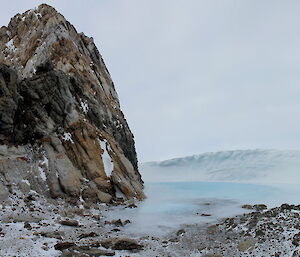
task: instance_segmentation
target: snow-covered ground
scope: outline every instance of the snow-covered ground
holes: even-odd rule
[[[249,150],[212,153],[160,162],[141,164],[140,169],[145,181],[145,192],[148,198],[142,202],[128,202],[118,206],[99,205],[94,209],[86,209],[82,206],[71,207],[61,201],[59,206],[53,205],[37,196],[30,203],[17,194],[12,197],[13,206],[0,206],[0,230],[0,256],[60,256],[61,252],[54,250],[54,245],[61,241],[70,241],[85,247],[110,237],[125,237],[135,239],[144,246],[144,250],[137,253],[122,251],[115,251],[116,256],[146,257],[165,256],[181,257],[186,256],[202,257],[213,256],[260,256],[276,256],[295,257],[299,249],[298,242],[298,232],[300,246],[300,229],[298,225],[300,206],[280,208],[252,214],[253,210],[242,208],[243,204],[265,204],[269,207],[279,206],[284,203],[295,204],[300,203],[300,185],[299,181],[300,151]],[[80,227],[64,227],[58,221],[70,218],[79,221]],[[45,232],[62,232],[62,239],[50,238],[41,235]],[[80,240],[80,234],[95,232],[98,236]],[[112,220],[131,220],[128,224],[119,225]],[[250,244],[249,249],[239,250],[245,244]],[[31,228],[26,228],[25,220],[30,222]],[[237,218],[224,220],[224,218],[233,217],[240,214]],[[284,254],[273,255],[280,251]],[[263,234],[260,230],[267,231]]]

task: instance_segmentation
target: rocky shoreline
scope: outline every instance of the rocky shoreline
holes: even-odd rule
[[[279,207],[268,209],[263,209],[223,220],[220,223],[208,225],[194,225],[186,226],[182,232],[171,241],[166,242],[166,247],[159,256],[168,256],[168,253],[174,252],[178,255],[171,256],[186,256],[187,252],[193,252],[194,256],[214,257],[245,256],[273,256],[277,257],[282,256],[289,256],[293,257],[300,256],[300,228],[299,224],[300,205],[292,205],[284,204]]]
[[[160,237],[149,235],[142,236],[138,233],[126,233],[126,227],[131,225],[132,220],[111,219],[110,212],[116,208],[138,208],[139,202],[129,201],[115,203],[116,206],[109,205],[73,206],[62,201],[57,206],[57,201],[53,204],[47,199],[32,193],[21,199],[16,192],[13,199],[13,205],[0,205],[0,256],[62,256],[66,257],[73,256],[128,256],[132,257],[143,256],[151,257],[160,256],[197,256],[212,257],[247,256],[289,256],[293,257],[300,256],[300,205],[292,205],[284,204],[278,207],[265,210],[265,205],[245,205],[244,208],[252,209],[252,212],[221,220],[217,223],[213,223],[185,225],[172,232]]]

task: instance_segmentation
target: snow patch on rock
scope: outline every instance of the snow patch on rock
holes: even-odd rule
[[[30,186],[30,184],[28,180],[27,179],[24,179],[20,181]]]
[[[110,177],[113,170],[113,163],[108,151],[108,150],[111,151],[111,149],[109,143],[104,138],[104,141],[102,141],[99,139],[98,139],[100,146],[103,151],[102,158],[106,175]]]
[[[38,169],[40,173],[40,176],[43,181],[46,181],[47,179],[47,178],[46,174],[45,169],[47,169],[49,164],[49,161],[45,155],[45,152],[43,155],[43,159],[41,160],[39,164]]]
[[[67,132],[65,132],[62,137],[63,140],[66,141],[71,141],[69,142],[74,143],[74,141],[73,141],[71,133]]]
[[[84,114],[87,114],[89,109],[88,103],[85,101],[81,100],[80,102],[81,108]]]
[[[9,51],[14,52],[16,51],[16,49],[14,45],[14,40],[12,39],[6,43],[6,47],[7,47]]]

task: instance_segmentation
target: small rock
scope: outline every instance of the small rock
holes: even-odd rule
[[[92,248],[94,249],[83,250],[79,250],[79,252],[86,254],[91,257],[110,256],[115,256],[115,252],[113,251],[104,250],[100,249],[96,249]]]
[[[132,239],[126,238],[109,238],[109,239],[102,241],[101,244],[104,248],[110,248],[114,250],[139,250],[143,249],[143,245],[140,244],[136,241]]]
[[[265,232],[263,230],[259,229],[258,228],[255,232],[255,236],[257,237],[266,235],[265,234]]]
[[[49,247],[47,246],[42,246],[42,248],[44,251],[48,251],[49,249]]]
[[[116,219],[118,220],[113,220],[109,223],[119,227],[120,226],[124,226],[123,221],[122,223],[121,219]]]
[[[257,211],[260,211],[268,209],[266,208],[268,207],[264,204],[255,204],[257,205],[253,205],[253,209]]]
[[[177,231],[176,235],[178,236],[184,234],[186,231],[183,229],[181,229]]]
[[[244,204],[246,205],[242,205],[242,208],[252,210],[253,208],[253,206],[248,204]]]
[[[100,220],[101,216],[102,215],[97,214],[95,215],[93,215],[92,218],[96,220]]]
[[[76,220],[61,220],[59,223],[63,225],[70,226],[79,226],[79,222]]]
[[[137,205],[133,203],[131,204],[130,204],[124,208],[137,208]]]
[[[25,222],[24,224],[24,228],[28,229],[26,230],[31,230],[32,228],[29,222]]]
[[[24,202],[26,202],[35,201],[36,199],[34,196],[30,195],[28,195],[28,196],[24,198]]]
[[[44,237],[53,238],[60,240],[62,239],[62,237],[65,233],[61,231],[55,231],[51,232],[41,232],[40,235]]]
[[[282,204],[280,207],[281,210],[291,210],[292,208],[292,206],[288,204]]]
[[[242,208],[246,209],[260,211],[268,209],[266,208],[268,207],[264,204],[258,204],[254,205],[244,204],[246,205],[242,205]]]
[[[61,242],[54,245],[55,250],[61,250],[59,251],[66,249],[67,249],[76,245],[74,242]]]
[[[80,246],[76,246],[71,249],[74,250],[79,250],[77,251],[84,250],[88,250],[92,248],[88,245],[78,245]]]
[[[176,243],[179,242],[179,239],[177,238],[173,238],[169,239],[169,243],[170,242]]]
[[[300,251],[296,250],[293,252],[293,253],[292,257],[300,257]]]
[[[292,244],[298,247],[300,244],[300,233],[298,233],[294,235],[292,242]]]
[[[93,203],[90,203],[85,201],[84,200],[83,205],[85,209],[90,209],[92,204]]]
[[[129,220],[125,220],[123,223],[124,226],[132,222]]]
[[[98,234],[94,232],[89,232],[91,233],[81,234],[79,237],[79,239],[87,238],[88,237],[97,237],[98,235]]]

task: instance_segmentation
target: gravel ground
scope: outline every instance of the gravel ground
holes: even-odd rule
[[[249,213],[221,220],[216,223],[185,225],[172,232],[160,237],[156,237],[149,235],[142,236],[126,232],[126,226],[130,226],[130,220],[110,220],[110,211],[119,208],[136,208],[135,203],[131,202],[123,203],[118,206],[111,206],[101,205],[94,208],[87,209],[82,206],[75,207],[62,202],[49,202],[33,193],[26,197],[16,194],[9,205],[0,205],[0,257],[17,256],[23,257],[56,256],[96,256],[165,257],[201,256],[214,257],[251,256],[255,257],[266,256],[278,256],[295,257],[300,256],[300,205],[289,205],[285,204],[280,207],[269,209],[244,206],[248,208],[257,209]]]

